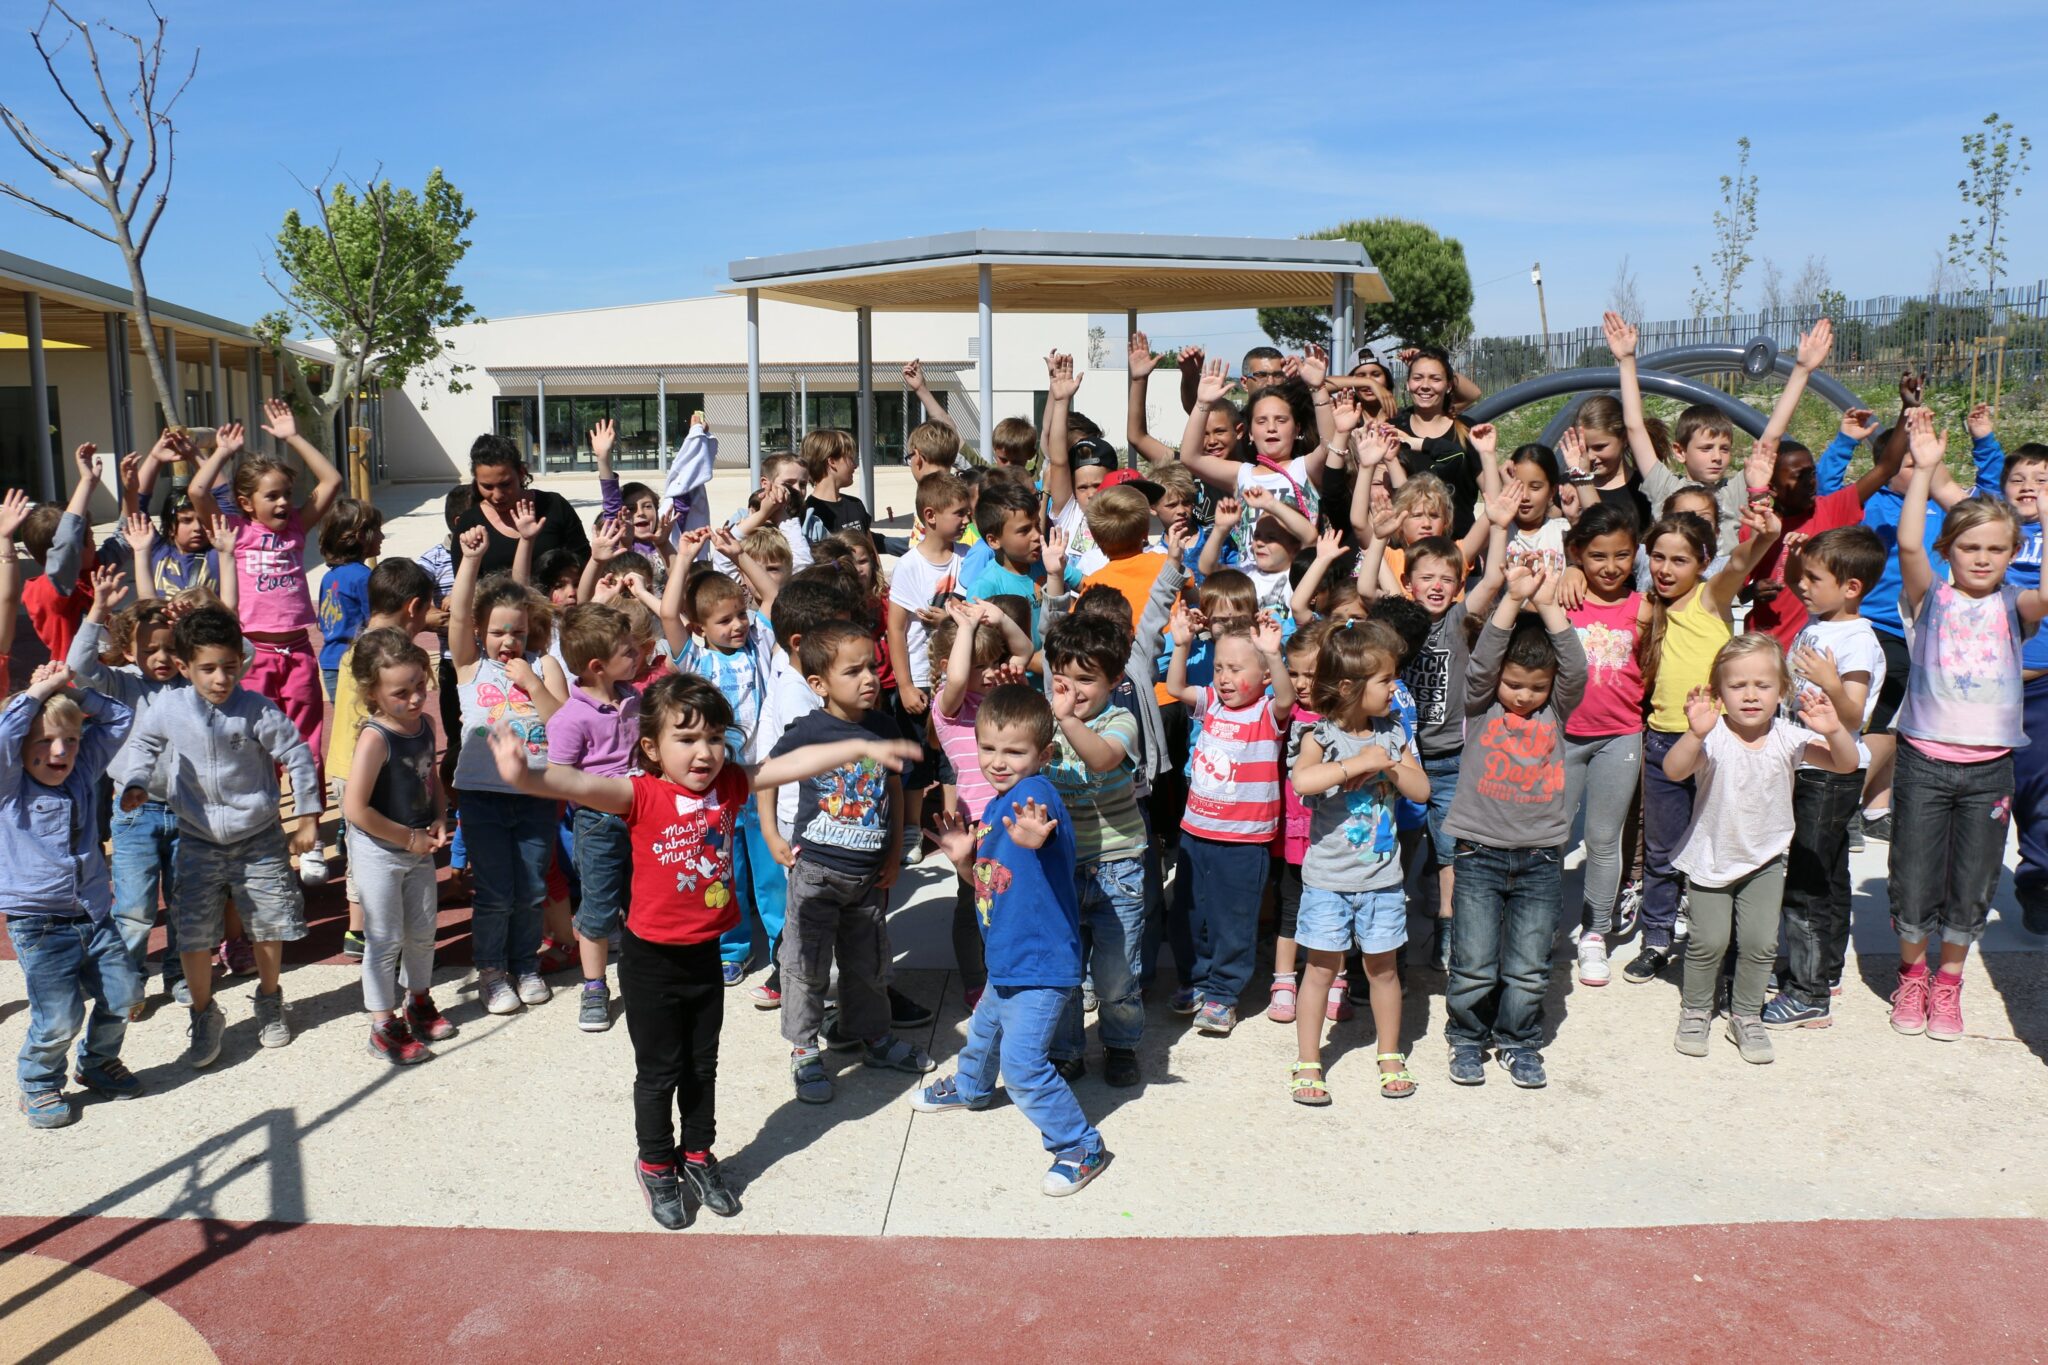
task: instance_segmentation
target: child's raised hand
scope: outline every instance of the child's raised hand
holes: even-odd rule
[[[864,756],[890,771],[899,773],[922,757],[923,749],[916,741],[898,739],[894,740],[876,740],[869,743],[864,750]]]
[[[1746,484],[1751,488],[1768,488],[1775,470],[1778,452],[1778,438],[1760,436],[1754,441],[1744,466]]]
[[[920,360],[913,358],[904,365],[901,372],[903,380],[906,386],[914,391],[920,389],[924,386],[924,377]]]
[[[1480,423],[1469,428],[1469,436],[1474,449],[1483,457],[1489,461],[1493,459],[1498,447],[1498,431],[1491,423]]]
[[[516,787],[528,770],[528,750],[525,742],[512,732],[508,725],[499,722],[488,730],[489,746],[501,780]]]
[[[126,585],[127,575],[113,564],[99,564],[93,571],[91,583],[92,593],[97,604],[106,607],[119,598]]]
[[[610,418],[595,421],[587,436],[594,459],[601,460],[608,458],[615,444],[616,438],[616,425]]]
[[[1206,357],[1204,348],[1198,345],[1180,347],[1177,353],[1177,366],[1184,376],[1193,376],[1198,382],[1204,370]]]
[[[1243,506],[1263,512],[1270,510],[1277,504],[1277,498],[1271,489],[1259,484],[1253,484],[1241,489],[1240,500]]]
[[[592,558],[602,563],[616,556],[622,550],[625,530],[618,518],[602,517],[597,523],[591,535]]]
[[[1049,398],[1060,401],[1071,400],[1077,392],[1081,382],[1081,376],[1076,372],[1072,355],[1055,352],[1049,359]]]
[[[977,604],[971,603],[959,597],[947,597],[944,603],[944,610],[959,630],[973,630],[979,623],[981,619]]]
[[[1794,651],[1791,661],[1795,673],[1803,680],[1818,689],[1827,690],[1839,685],[1840,679],[1833,652],[1809,646],[1802,646]]]
[[[1582,473],[1587,472],[1589,468],[1588,458],[1584,440],[1578,425],[1567,426],[1559,440],[1557,451],[1567,470]]]
[[[1775,537],[1782,532],[1782,521],[1775,509],[1766,502],[1752,502],[1745,505],[1740,515],[1741,524],[1748,527],[1756,537]]]
[[[1539,586],[1539,576],[1529,560],[1511,558],[1505,569],[1505,588],[1508,595],[1517,602],[1527,602],[1534,597]]]
[[[1788,564],[1801,553],[1810,539],[1810,533],[1803,531],[1787,532],[1783,537],[1785,562]]]
[[[625,582],[618,574],[603,574],[594,586],[593,601],[600,604],[609,604],[617,599],[625,589]]]
[[[134,512],[125,517],[122,523],[122,536],[136,557],[138,565],[146,564],[148,555],[155,539],[155,527],[147,516],[139,512]]]
[[[1496,526],[1503,530],[1512,530],[1519,515],[1523,489],[1519,483],[1506,483],[1486,499],[1487,517]]]
[[[1277,616],[1263,612],[1254,618],[1251,635],[1254,645],[1262,655],[1271,656],[1278,655],[1283,645],[1283,630]]]
[[[1336,434],[1341,437],[1350,435],[1362,424],[1364,416],[1362,401],[1358,390],[1346,388],[1333,390],[1331,398]]]
[[[1312,389],[1319,389],[1327,381],[1329,366],[1328,351],[1321,346],[1310,343],[1300,356],[1297,370],[1298,376]]]
[[[1908,371],[1902,374],[1898,383],[1898,390],[1903,408],[1914,408],[1922,405],[1925,376]]]
[[[1193,539],[1193,532],[1190,522],[1177,522],[1167,527],[1164,538],[1167,551],[1176,559],[1183,559]]]
[[[1244,508],[1237,498],[1225,497],[1216,502],[1213,523],[1217,531],[1225,531],[1236,526],[1241,519]]]
[[[1856,407],[1844,410],[1839,427],[1840,434],[1857,443],[1869,439],[1879,430],[1871,409]]]
[[[1618,361],[1635,356],[1638,340],[1638,329],[1617,312],[1608,311],[1603,314],[1602,324],[1608,348]]]
[[[1064,674],[1055,673],[1052,678],[1049,702],[1056,721],[1063,723],[1074,718],[1076,710],[1077,700],[1069,680]]]
[[[242,423],[230,422],[219,427],[216,432],[215,453],[231,460],[246,447],[246,428]],[[186,444],[189,450],[189,440]]]
[[[988,686],[991,691],[998,687],[1023,684],[1027,682],[1028,676],[1025,669],[1015,661],[1006,661],[987,670]]]
[[[1004,816],[1003,823],[1012,842],[1020,847],[1033,850],[1043,847],[1057,828],[1058,822],[1043,804],[1034,799],[1017,804],[1013,814]]]
[[[1209,405],[1213,405],[1223,400],[1229,390],[1230,384],[1227,365],[1219,359],[1207,363],[1201,371],[1196,393],[1197,401]]]
[[[1579,483],[1567,481],[1559,484],[1555,492],[1555,500],[1561,512],[1570,520],[1576,522],[1582,510],[1582,501]]]
[[[1191,646],[1194,640],[1195,628],[1192,614],[1185,601],[1176,599],[1170,615],[1168,629],[1170,637],[1177,648]]]
[[[274,439],[288,441],[299,434],[295,417],[288,403],[281,399],[273,398],[264,402],[264,413],[267,420],[263,424],[263,430]]]
[[[1846,729],[1845,724],[1827,694],[1823,692],[1811,692],[1802,697],[1800,707],[1800,721],[1809,729],[1825,737]]]
[[[1147,335],[1140,331],[1133,331],[1130,336],[1128,344],[1127,363],[1129,377],[1133,379],[1147,378],[1158,366],[1158,358],[1152,353]]]
[[[1538,566],[1533,598],[1538,606],[1555,606],[1558,601],[1562,576],[1553,565],[1545,562]]]
[[[139,453],[132,452],[120,460],[117,466],[117,477],[121,488],[132,493],[139,489],[140,470],[143,458]]]
[[[972,858],[977,850],[975,833],[956,812],[941,810],[934,817],[936,841],[941,853],[956,865]]]
[[[11,542],[32,511],[33,505],[24,489],[17,488],[8,491],[0,500],[0,540]]]
[[[1587,594],[1587,580],[1582,569],[1574,565],[1568,567],[1559,577],[1559,585],[1555,594],[1556,605],[1568,612],[1575,611],[1585,602]]]
[[[1689,728],[1692,734],[1703,739],[1713,730],[1720,716],[1720,705],[1711,688],[1704,686],[1692,688],[1686,698],[1685,709]]]
[[[1831,319],[1824,316],[1815,322],[1814,326],[1799,338],[1796,355],[1796,365],[1810,372],[1823,366],[1831,355],[1833,344],[1833,328]]]
[[[74,461],[79,473],[81,480],[97,482],[100,477],[102,466],[95,443],[87,442],[79,445],[74,452]]]
[[[1337,528],[1330,527],[1323,530],[1318,536],[1315,547],[1315,560],[1326,565],[1333,562],[1344,554],[1346,549],[1343,536]]]
[[[185,457],[182,452],[185,445],[185,437],[167,428],[161,431],[150,449],[143,458],[152,463],[171,464]]]
[[[1377,424],[1365,425],[1354,441],[1354,452],[1359,469],[1363,471],[1373,469],[1392,456],[1392,449],[1382,428]]]
[[[458,547],[464,559],[481,558],[488,546],[488,534],[483,526],[475,526],[462,532],[458,540]]]
[[[1994,428],[1992,414],[1988,404],[1978,403],[1969,410],[1966,419],[1966,426],[1973,440],[1980,441],[1991,435]]]
[[[1048,577],[1055,578],[1063,577],[1069,544],[1067,532],[1055,526],[1045,537],[1042,552],[1042,562]]]
[[[32,675],[29,690],[44,700],[71,685],[74,679],[74,674],[68,663],[61,660],[49,660],[37,668]]]
[[[223,515],[216,514],[211,519],[208,529],[208,538],[217,555],[231,557],[234,553],[238,535],[238,526]]]
[[[538,536],[543,528],[543,524],[536,512],[533,500],[527,497],[523,497],[514,504],[512,515],[512,525],[517,536],[523,540],[531,540]]]
[[[1384,486],[1375,486],[1370,493],[1371,531],[1374,538],[1383,541],[1389,541],[1398,533],[1402,517]]]
[[[1908,412],[1906,416],[1912,460],[1916,468],[1933,470],[1943,465],[1946,449],[1946,433],[1935,433],[1931,411],[1923,407],[1916,407]]]
[[[713,529],[707,526],[695,528],[683,533],[679,539],[677,552],[679,559],[685,562],[692,560],[703,546],[709,541]]]
[[[705,528],[709,533],[709,543],[715,552],[736,563],[739,557],[744,551],[740,540],[732,531],[730,527],[721,526],[716,528]]]

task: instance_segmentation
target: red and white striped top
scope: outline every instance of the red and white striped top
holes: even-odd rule
[[[1188,797],[1182,824],[1183,832],[1215,841],[1241,843],[1268,843],[1276,834],[1281,810],[1281,737],[1274,720],[1270,698],[1262,696],[1253,706],[1235,709],[1225,707],[1211,688],[1197,688],[1196,704],[1202,713],[1202,729],[1191,760]]]

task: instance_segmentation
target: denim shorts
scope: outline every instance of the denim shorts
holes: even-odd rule
[[[1347,952],[1355,945],[1362,954],[1392,952],[1407,941],[1407,902],[1404,888],[1398,885],[1384,889],[1350,893],[1329,891],[1303,886],[1296,922],[1294,938],[1300,949],[1325,952]]]
[[[576,806],[571,813],[574,842],[574,861],[581,883],[581,897],[574,918],[575,933],[590,941],[607,939],[622,923],[631,873],[631,846],[625,819],[613,813]]]
[[[256,942],[296,941],[307,934],[302,890],[290,864],[283,828],[273,825],[254,836],[229,844],[214,844],[187,831],[180,835],[175,856],[174,893],[179,945],[182,951],[198,951],[221,941],[224,933],[224,895],[233,894],[249,940]]]

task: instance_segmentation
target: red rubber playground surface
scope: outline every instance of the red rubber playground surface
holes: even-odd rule
[[[2031,1220],[1837,1222],[1292,1239],[984,1240],[599,1234],[142,1220],[0,1218],[0,1254],[31,1254],[105,1275],[137,1289],[53,1342],[41,1334],[32,1359],[53,1359],[153,1296],[194,1326],[223,1363],[411,1358],[701,1358],[926,1359],[992,1358],[1557,1360],[1590,1358],[1712,1362],[1766,1352],[1808,1362],[1909,1354],[1914,1360],[2038,1360],[2048,1332],[2048,1224]],[[33,1288],[0,1303],[0,1323],[33,1309]]]

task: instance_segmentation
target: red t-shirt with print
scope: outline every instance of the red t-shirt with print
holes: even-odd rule
[[[751,784],[744,769],[730,764],[722,769],[709,790],[701,794],[661,777],[639,773],[632,778],[633,803],[626,816],[632,852],[632,891],[626,923],[636,937],[655,944],[686,945],[714,939],[740,922],[732,876],[735,827],[745,803],[751,799]]]
[[[1788,518],[1783,521],[1783,534],[1765,553],[1747,580],[1752,584],[1770,580],[1786,586],[1768,601],[1758,600],[1753,604],[1747,627],[1750,631],[1771,634],[1787,651],[1791,650],[1809,615],[1793,584],[1785,582],[1786,542],[1783,536],[1801,532],[1810,538],[1832,529],[1861,524],[1863,517],[1863,502],[1853,486],[1817,498],[1809,516],[1797,522]],[[1744,542],[1751,538],[1751,532],[1744,526],[1740,537]]]

